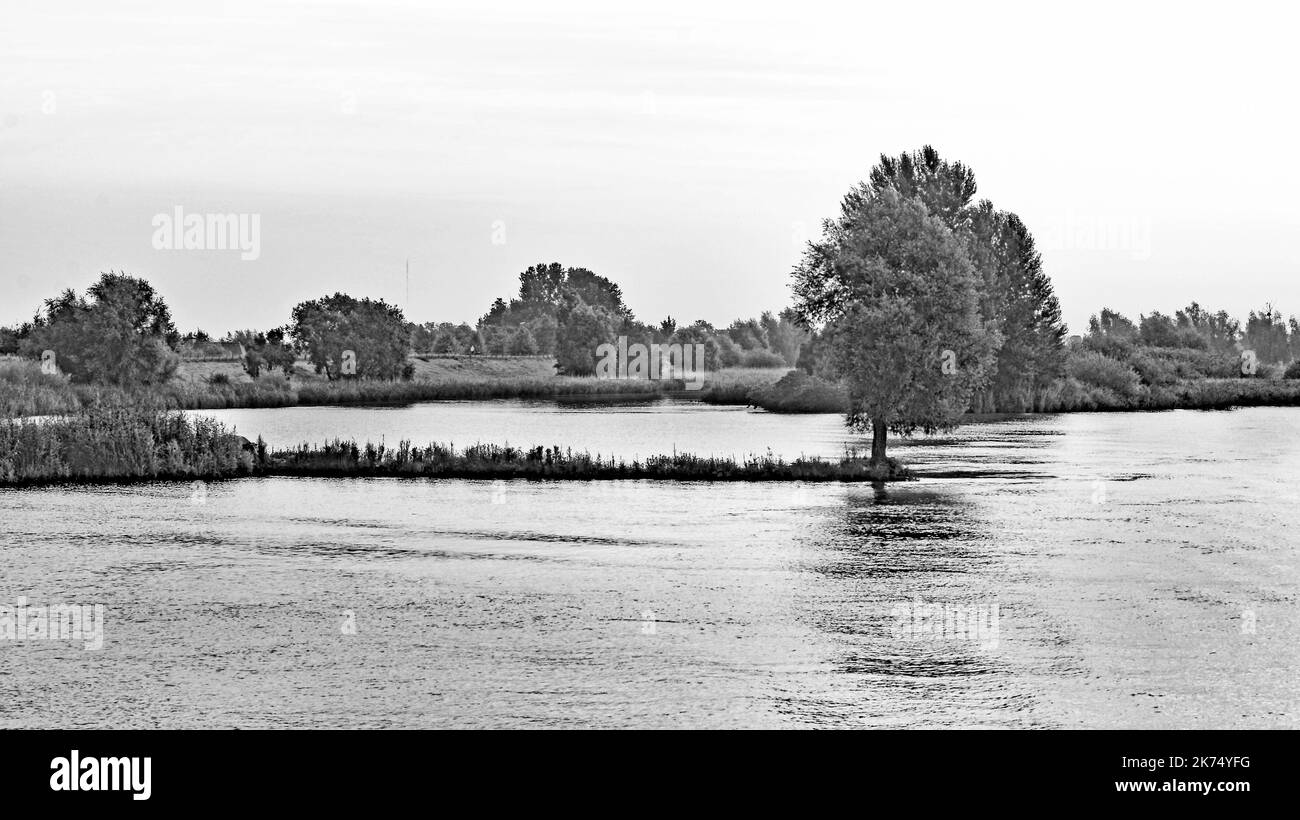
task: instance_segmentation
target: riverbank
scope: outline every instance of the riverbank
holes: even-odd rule
[[[704,375],[700,390],[681,380],[633,380],[527,375],[538,367],[521,368],[504,356],[479,362],[441,361],[411,381],[331,380],[300,374],[288,379],[278,372],[240,381],[217,374],[207,380],[188,378],[129,390],[112,386],[72,384],[66,377],[42,374],[35,363],[12,359],[0,361],[0,417],[70,415],[93,408],[143,406],[164,410],[210,410],[324,406],[400,406],[423,402],[493,400],[649,400],[671,397],[722,406],[747,406],[785,414],[845,413],[849,399],[843,387],[796,370],[745,368],[727,369]],[[1208,409],[1261,406],[1300,406],[1300,379],[1249,377],[1184,378],[1153,385],[1131,381],[1109,386],[1066,377],[1017,407],[981,407],[979,413],[1049,413]],[[484,375],[485,364],[493,365],[495,376]]]
[[[17,417],[71,414],[94,407],[145,405],[164,410],[193,410],[270,408],[300,406],[396,405],[433,401],[512,399],[544,400],[589,399],[639,399],[671,396],[723,404],[747,404],[750,391],[774,383],[788,372],[783,369],[736,368],[703,375],[701,389],[693,389],[682,379],[623,380],[588,377],[512,375],[484,376],[485,367],[498,361],[444,364],[438,370],[427,368],[423,376],[409,381],[327,380],[317,377],[285,377],[278,372],[240,380],[221,373],[208,380],[176,379],[164,384],[129,390],[111,386],[74,384],[64,377],[43,374],[35,363],[11,359],[0,363],[0,416]],[[500,365],[485,372],[506,372]]]
[[[109,483],[148,480],[218,480],[243,476],[380,477],[568,480],[779,481],[844,482],[902,480],[912,475],[894,460],[876,466],[851,451],[838,460],[803,457],[789,461],[770,455],[752,455],[742,459],[675,453],[628,460],[555,446],[524,448],[482,443],[463,448],[437,443],[417,447],[405,440],[395,447],[341,440],[271,452],[260,439],[256,444],[231,434],[216,421],[161,410],[97,409],[68,417],[41,421],[8,419],[0,423],[0,486],[20,487],[62,483]]]
[[[870,465],[867,460],[849,452],[839,461],[803,457],[789,462],[770,455],[750,455],[739,461],[728,457],[705,457],[684,453],[656,455],[630,461],[557,446],[522,448],[479,443],[462,449],[440,443],[417,448],[405,441],[394,447],[337,440],[321,446],[307,446],[271,454],[257,473],[276,476],[351,477],[423,477],[489,479],[664,480],[687,481],[788,481],[841,482],[899,480],[911,477],[908,471],[892,459],[887,467]]]
[[[1300,379],[1270,378],[1208,378],[1179,380],[1172,383],[1152,385],[1139,384],[1127,385],[1121,390],[1083,382],[1067,377],[1054,383],[1028,406],[1016,408],[994,408],[985,412],[1004,413],[1046,413],[1229,409],[1239,407],[1300,405]],[[845,413],[849,397],[843,387],[794,370],[776,383],[752,387],[740,402],[730,395],[704,396],[702,400],[720,404],[743,403],[772,412],[797,414]]]

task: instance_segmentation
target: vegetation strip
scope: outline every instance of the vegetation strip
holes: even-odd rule
[[[214,420],[154,410],[106,408],[46,421],[8,419],[0,423],[0,486],[26,486],[72,482],[89,483],[149,480],[207,480],[247,476],[414,477],[573,480],[650,479],[689,481],[864,481],[901,480],[911,475],[895,462],[872,465],[852,452],[837,461],[803,457],[789,462],[769,454],[737,459],[676,453],[628,461],[555,446],[524,448],[479,443],[461,449],[440,443],[418,448],[405,440],[395,447],[338,440],[271,453],[260,439],[255,444],[232,434]]]

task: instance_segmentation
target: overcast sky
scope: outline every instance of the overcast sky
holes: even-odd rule
[[[42,299],[67,286],[81,290],[108,268],[144,276],[163,292],[182,331],[285,324],[294,303],[338,290],[396,301],[413,321],[476,321],[494,297],[515,292],[519,271],[538,260],[587,267],[618,282],[639,319],[707,319],[717,324],[789,305],[788,276],[803,241],[879,156],[931,145],[974,168],[981,196],[1019,214],[1038,238],[1073,333],[1104,304],[1131,313],[1174,310],[1193,299],[1240,316],[1270,300],[1286,314],[1300,313],[1300,283],[1295,22],[1280,3],[1142,8],[1126,3],[732,4],[654,2],[632,12],[621,3],[487,2],[61,2],[6,0],[0,30],[0,324],[31,318]],[[155,250],[153,218],[180,206],[188,213],[228,212],[260,217],[260,256],[245,262],[237,250]],[[403,266],[410,257],[411,283],[408,303]]]

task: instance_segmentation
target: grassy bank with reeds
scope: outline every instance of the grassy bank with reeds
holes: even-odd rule
[[[757,369],[726,370],[706,376],[702,390],[691,390],[683,380],[615,380],[590,377],[508,377],[450,376],[437,380],[392,381],[301,379],[287,379],[278,373],[265,374],[254,380],[219,379],[210,381],[176,380],[169,383],[130,390],[109,386],[74,384],[64,376],[44,375],[33,361],[0,360],[0,415],[9,416],[60,415],[94,407],[145,405],[165,409],[189,410],[348,405],[398,405],[430,401],[515,399],[631,399],[670,396],[729,404],[747,404],[750,388],[774,382],[786,371]]]
[[[1134,382],[1118,385],[1097,384],[1068,376],[1057,381],[1033,402],[1037,413],[1147,411],[1182,409],[1222,409],[1258,406],[1300,406],[1300,379],[1274,378],[1206,378],[1177,380],[1171,383],[1150,385]],[[746,393],[744,403],[777,413],[845,413],[849,397],[842,386],[794,370],[774,385],[755,387]],[[733,395],[720,403],[737,403]],[[1000,412],[1021,412],[1019,408]]]
[[[210,419],[188,418],[182,414],[127,408],[99,408],[59,418],[42,420],[0,419],[0,487],[69,482],[88,483],[160,479],[185,480],[226,478],[253,473],[258,453],[248,451],[240,438],[230,435],[222,425]]]
[[[399,405],[435,401],[517,399],[546,400],[632,400],[671,397],[719,405],[751,406],[778,413],[844,413],[849,402],[844,387],[797,371],[749,368],[727,369],[705,376],[703,389],[691,390],[683,380],[616,380],[587,377],[512,377],[450,376],[437,380],[396,381],[287,379],[277,372],[251,380],[178,381],[130,390],[109,386],[73,384],[64,376],[43,375],[35,362],[0,359],[0,416],[13,417],[66,414],[99,407],[141,406],[177,410],[197,410],[302,406]],[[1141,382],[1136,373],[1102,374],[1083,371],[1057,380],[1030,404],[1036,412],[1130,411],[1300,405],[1300,378],[1170,378],[1154,385]],[[1020,408],[986,408],[986,412],[1023,412]]]
[[[630,461],[567,449],[559,446],[523,448],[480,443],[461,449],[443,443],[414,448],[408,440],[394,447],[337,440],[321,446],[303,445],[296,449],[273,453],[261,471],[269,475],[299,475],[345,477],[438,477],[442,478],[580,480],[652,479],[686,481],[851,481],[902,480],[911,474],[897,462],[874,466],[851,452],[838,461],[804,457],[789,462],[769,454],[748,456],[738,461],[728,457],[700,456],[682,453],[656,455]]]
[[[737,460],[677,453],[627,461],[554,446],[527,448],[480,444],[461,449],[437,443],[419,447],[404,441],[396,447],[341,441],[269,453],[261,443],[252,446],[213,420],[148,409],[102,408],[53,419],[0,420],[0,486],[27,486],[60,483],[103,483],[144,480],[212,480],[251,475],[294,476],[581,480],[648,479],[690,481],[860,481],[904,479],[910,476],[896,461],[875,467],[850,452],[838,461],[802,458],[787,462],[770,454]]]

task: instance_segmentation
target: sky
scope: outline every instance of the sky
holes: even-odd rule
[[[6,2],[0,29],[0,325],[30,319],[45,298],[68,287],[82,290],[108,269],[143,276],[162,293],[180,330],[266,328],[286,323],[294,303],[339,291],[395,302],[415,321],[477,321],[495,297],[514,295],[520,271],[539,261],[586,267],[619,283],[638,319],[728,322],[790,305],[789,277],[805,243],[879,157],[930,145],[974,168],[981,197],[1020,215],[1037,239],[1073,333],[1104,305],[1131,315],[1199,303],[1241,317],[1269,301],[1286,315],[1300,314],[1300,216],[1294,20],[1282,4],[982,3],[548,3],[324,2]],[[257,245],[167,249],[157,219],[182,215],[237,214],[258,227]]]

